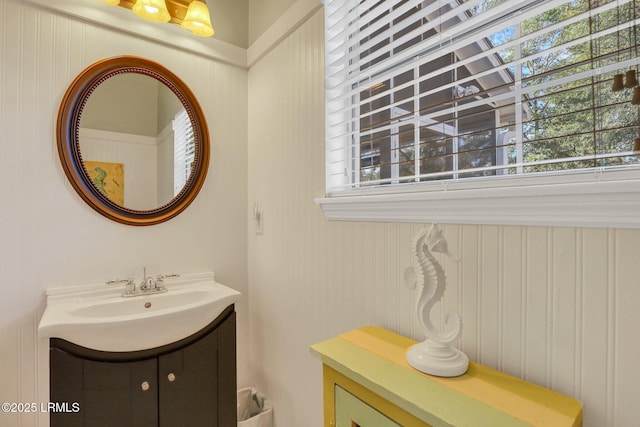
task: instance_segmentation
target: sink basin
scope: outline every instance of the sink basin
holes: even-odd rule
[[[240,293],[215,281],[212,273],[184,276],[173,279],[165,279],[166,293],[144,295],[127,298],[121,297],[123,286],[91,285],[75,288],[48,289],[47,294],[47,306],[39,325],[39,336],[46,338],[61,338],[81,346],[101,351],[120,352],[144,350],[168,344],[187,337],[202,329],[215,319],[230,305],[236,302],[240,297]]]
[[[80,318],[110,318],[122,316],[151,316],[155,315],[176,309],[184,309],[196,303],[208,300],[213,296],[212,289],[177,289],[170,294],[159,294],[152,296],[123,299],[121,298],[110,298],[104,301],[96,301],[69,307],[68,313],[72,316]]]

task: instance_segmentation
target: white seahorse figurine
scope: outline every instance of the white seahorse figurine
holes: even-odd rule
[[[447,242],[441,229],[436,223],[415,233],[412,244],[412,261],[413,267],[409,267],[405,273],[405,281],[413,288],[419,285],[419,293],[416,303],[416,318],[426,337],[425,341],[412,346],[407,352],[407,359],[410,365],[419,371],[433,375],[448,377],[463,375],[468,370],[468,358],[465,354],[449,345],[454,341],[459,338],[462,332],[462,319],[458,313],[448,313],[446,319],[447,324],[454,319],[455,327],[449,331],[443,331],[434,326],[430,318],[430,312],[434,305],[443,298],[446,287],[446,278],[444,270],[432,252],[440,252],[458,261],[460,260],[449,252]]]

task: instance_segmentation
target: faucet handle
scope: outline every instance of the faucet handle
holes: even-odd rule
[[[107,281],[106,284],[108,285],[125,284],[125,294],[130,294],[134,292],[135,292],[135,286],[134,279],[132,278],[128,278],[126,279],[112,279]]]
[[[179,274],[165,274],[167,275],[162,274],[156,276],[156,287],[159,288],[164,289],[164,284],[163,280],[166,278],[174,278],[179,277]]]
[[[112,279],[105,282],[107,285],[126,284],[132,283],[134,279],[132,278],[129,278],[125,279]]]

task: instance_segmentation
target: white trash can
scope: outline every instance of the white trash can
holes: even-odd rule
[[[269,401],[265,399],[264,395],[252,387],[238,389],[237,396],[237,411],[238,427],[272,427],[273,410]]]

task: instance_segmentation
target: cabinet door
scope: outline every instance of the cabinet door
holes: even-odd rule
[[[197,341],[182,349],[160,357],[158,371],[160,388],[159,397],[159,427],[236,427],[236,373],[235,350],[235,313],[216,329]]]
[[[157,378],[157,359],[133,362],[110,363],[83,359],[52,347],[50,354],[51,379],[50,388],[50,401],[69,406],[77,401],[79,412],[50,412],[50,427],[154,427],[158,425],[157,406],[158,387]]]
[[[335,407],[336,427],[403,427],[396,423],[387,417],[342,388],[336,385],[335,388]]]

